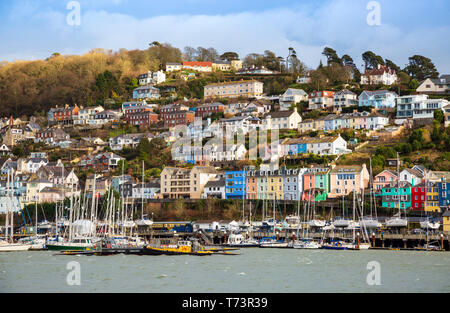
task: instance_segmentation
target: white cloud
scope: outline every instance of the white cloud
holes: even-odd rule
[[[403,66],[407,63],[409,55],[421,54],[431,58],[441,72],[450,72],[450,61],[447,56],[450,46],[447,36],[450,30],[449,26],[436,27],[426,26],[406,32],[397,26],[383,21],[381,26],[369,26],[366,22],[367,10],[365,1],[331,0],[322,5],[308,6],[298,5],[289,9],[276,9],[259,12],[245,12],[236,14],[216,15],[169,15],[140,19],[127,15],[98,10],[82,11],[81,26],[74,28],[64,24],[64,13],[49,11],[34,17],[44,23],[47,34],[30,38],[33,45],[32,54],[44,57],[55,51],[70,53],[82,53],[94,48],[101,48],[117,50],[121,48],[134,49],[145,49],[151,41],[168,42],[177,47],[194,46],[215,47],[219,52],[236,51],[243,57],[247,54],[254,52],[261,53],[267,49],[285,57],[289,46],[295,47],[300,59],[312,67],[316,67],[322,57],[321,53],[325,46],[330,46],[337,50],[339,55],[349,54],[360,64],[362,52],[370,50]],[[4,46],[0,51],[1,58],[10,57],[16,54],[22,57],[28,55],[22,51],[14,51]]]

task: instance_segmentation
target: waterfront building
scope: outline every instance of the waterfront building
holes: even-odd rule
[[[360,194],[369,186],[370,175],[367,169],[366,164],[350,166],[334,166],[330,172],[330,191],[328,195],[331,198],[336,198],[348,195],[353,192]]]
[[[442,212],[450,208],[450,181],[448,181],[444,179],[443,179],[438,183],[439,189],[439,206]]]
[[[426,211],[425,204],[430,205],[426,199],[426,194],[427,194],[426,190],[425,183],[423,183],[416,186],[412,187],[411,188],[411,209],[417,211]]]
[[[400,205],[400,209],[405,210],[411,208],[411,190],[412,184],[406,181],[402,181],[398,182],[387,185],[382,189],[382,208],[389,208],[398,210]]]
[[[225,172],[225,199],[245,199],[247,191],[246,186],[247,178],[246,171],[229,171]]]
[[[374,192],[377,193],[381,193],[381,191],[385,186],[397,181],[398,179],[398,173],[390,170],[383,170],[381,173],[375,176],[373,184]]]
[[[300,168],[290,169],[282,168],[283,182],[283,200],[290,200],[301,201],[303,194],[303,174],[308,170],[305,168]]]
[[[327,199],[330,189],[329,180],[330,168],[326,167],[312,166],[306,170],[303,175],[303,200],[305,201],[309,200],[314,201],[324,201]]]
[[[439,184],[427,180],[426,185],[426,191],[425,196],[426,194],[425,211],[428,212],[440,212],[439,197],[440,197],[439,188]],[[425,185],[425,183],[424,183],[420,185]],[[415,187],[411,188],[415,190]]]
[[[225,178],[223,177],[218,178],[220,179],[214,179],[209,181],[205,186],[204,191],[202,197],[204,199],[212,199],[210,198],[217,199],[224,199],[226,198],[225,191]]]

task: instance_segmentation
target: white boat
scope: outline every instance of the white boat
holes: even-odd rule
[[[313,220],[309,221],[309,226],[312,227],[325,227],[326,223],[325,221],[319,220]]]
[[[120,227],[128,228],[131,228],[136,226],[136,223],[134,221],[128,220],[127,221],[121,222],[118,224]]]
[[[275,239],[271,239],[267,240],[264,240],[259,242],[259,246],[262,248],[288,248],[289,246],[287,242],[282,242]]]
[[[372,229],[379,228],[383,225],[377,220],[377,219],[369,217],[364,217],[366,218],[361,219],[359,223],[360,228]]]
[[[228,239],[227,244],[227,246],[232,247],[259,247],[260,245],[258,241],[251,239],[245,239],[243,235],[241,234],[231,234]]]
[[[148,219],[139,219],[141,220],[137,220],[136,223],[137,226],[149,226],[153,225],[153,221]]]
[[[24,238],[19,240],[19,243],[27,245],[31,245],[30,250],[42,250],[46,248],[46,241],[45,237],[39,236],[32,237]]]
[[[293,244],[293,248],[296,249],[319,249],[323,246],[319,243],[314,241],[298,241]]]
[[[429,229],[436,230],[440,228],[441,224],[438,222],[434,222],[430,220],[426,220],[421,222],[420,223],[421,228],[425,229]]]
[[[386,227],[407,227],[408,225],[408,223],[407,219],[399,218],[400,217],[395,217],[386,221]]]
[[[370,244],[366,243],[360,243],[359,245],[355,243],[343,243],[342,246],[348,250],[368,250],[370,248]]]
[[[28,244],[13,243],[9,243],[5,241],[0,241],[0,252],[10,252],[23,251],[29,251],[32,245]]]
[[[360,229],[360,227],[361,227],[359,222],[353,221],[351,221],[349,225],[346,229],[349,230]]]
[[[332,224],[334,227],[339,228],[345,228],[350,226],[351,220],[342,218],[337,218]]]

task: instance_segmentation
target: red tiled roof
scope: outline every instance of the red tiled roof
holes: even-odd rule
[[[212,67],[212,62],[183,62],[183,66],[190,66],[195,67],[193,66],[202,67]]]

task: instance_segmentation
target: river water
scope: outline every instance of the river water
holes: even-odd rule
[[[114,292],[179,293],[266,293],[337,292],[450,292],[450,252],[376,251],[345,251],[248,248],[241,250],[238,256],[215,255],[202,257],[190,256],[137,256],[127,255],[105,256],[55,256],[53,252],[32,252],[0,253],[0,292]],[[74,268],[67,269],[67,264],[73,261],[78,262],[80,266],[79,276],[69,275]],[[68,285],[66,277],[80,277],[80,285]],[[368,267],[368,262],[376,261],[379,267]]]

